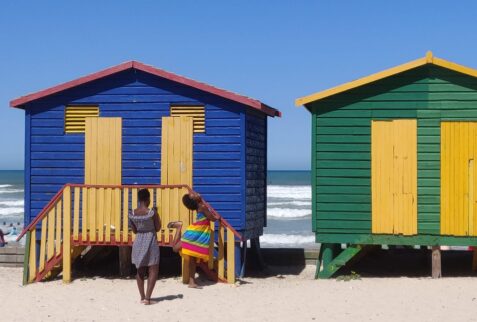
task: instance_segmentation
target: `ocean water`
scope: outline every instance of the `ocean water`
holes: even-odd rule
[[[18,233],[23,227],[24,199],[24,186],[23,171],[8,171],[0,170],[0,228],[6,235],[12,232],[13,226]],[[11,236],[6,236],[6,240],[10,242],[17,238],[13,235]]]
[[[261,239],[262,247],[302,247],[309,248],[316,247],[311,229],[311,196],[310,171],[269,171],[268,175],[267,200],[267,211],[268,215],[267,226]],[[0,228],[8,233],[12,226],[17,226],[20,231],[23,224],[24,200],[24,192],[23,171],[6,171],[0,170]]]
[[[314,236],[311,229],[311,198],[310,171],[268,171],[267,198],[267,226],[265,229],[264,234],[260,239],[262,247],[288,247],[313,248],[317,247]]]

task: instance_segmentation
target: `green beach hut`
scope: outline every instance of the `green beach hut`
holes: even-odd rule
[[[322,244],[317,267],[317,277],[324,278],[330,277],[351,258],[362,251],[365,245],[410,245],[433,246],[433,257],[440,258],[439,246],[477,246],[477,177],[475,161],[477,157],[477,70],[441,59],[428,52],[424,57],[336,87],[297,99],[296,105],[305,106],[312,116],[312,226],[318,243]]]

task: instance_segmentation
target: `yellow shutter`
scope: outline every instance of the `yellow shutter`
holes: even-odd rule
[[[417,234],[417,120],[394,120],[392,121],[372,121],[372,232],[383,234],[397,234],[410,235]]]
[[[96,106],[67,106],[65,113],[65,133],[85,133],[85,119],[89,117],[99,117],[99,108]]]
[[[205,110],[204,106],[171,106],[171,116],[174,117],[182,116],[191,117],[193,121],[193,129],[194,133],[205,133]]]

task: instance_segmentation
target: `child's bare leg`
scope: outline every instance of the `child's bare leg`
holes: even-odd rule
[[[197,285],[195,277],[196,273],[196,265],[197,267],[196,258],[194,257],[190,257],[189,264],[189,283],[188,287],[191,288],[201,288]]]
[[[137,269],[136,279],[138,288],[140,294],[141,300],[139,301],[143,302],[145,299],[144,280],[146,272],[146,267],[141,267]]]
[[[147,289],[145,300],[145,304],[148,305],[156,303],[156,301],[151,301],[151,296],[157,280],[159,268],[159,265],[151,265],[153,266],[149,266],[148,274],[148,278]]]
[[[168,228],[175,228],[176,230],[172,243],[173,251],[177,253],[181,248],[181,244],[182,226],[182,222],[172,222],[168,224]]]

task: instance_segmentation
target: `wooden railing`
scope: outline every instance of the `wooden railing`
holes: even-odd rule
[[[182,196],[191,190],[187,185],[124,185],[120,186],[67,184],[59,191],[32,222],[23,230],[18,239],[27,234],[27,242],[25,255],[24,280],[29,282],[42,280],[55,267],[62,263],[63,280],[68,283],[71,279],[71,258],[74,254],[74,247],[80,247],[97,245],[124,246],[131,245],[135,237],[129,228],[128,212],[138,207],[137,190],[145,188],[149,190],[151,197],[151,206],[157,207],[162,224],[162,228],[157,234],[158,243],[162,246],[170,246],[175,230],[166,228],[168,223],[174,221],[182,221],[185,227],[194,221],[194,214],[182,204]],[[207,265],[208,269],[217,271],[217,279],[231,283],[235,283],[235,243],[242,240],[241,235],[236,231],[209,205],[209,207],[219,218],[217,222],[211,224],[212,236],[209,248],[210,259]],[[38,245],[36,244],[38,225],[41,231]],[[215,244],[215,232],[219,233]],[[182,265],[186,269],[188,265]]]

